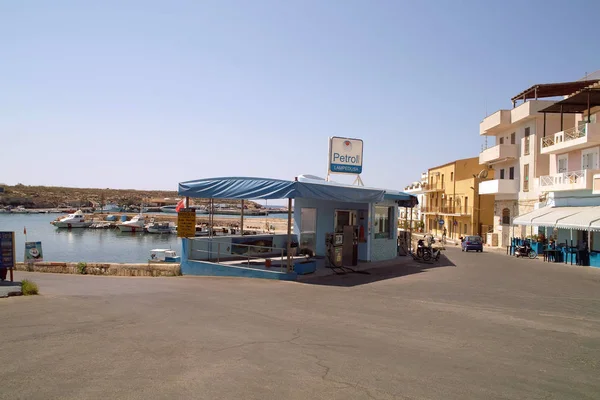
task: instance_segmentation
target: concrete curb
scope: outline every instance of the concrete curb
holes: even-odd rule
[[[41,262],[30,265],[22,263],[17,263],[16,268],[17,271],[42,272],[68,274],[102,275],[111,276],[150,276],[154,277],[163,276],[177,276],[181,275],[180,264],[176,263],[146,263],[132,264],[110,263],[84,263],[62,262]]]

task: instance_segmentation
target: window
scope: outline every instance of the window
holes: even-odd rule
[[[582,170],[591,169],[598,169],[598,148],[591,148],[582,150]]]
[[[316,243],[317,221],[317,208],[301,208],[300,236],[300,250],[309,251],[313,254],[317,253],[316,252]]]
[[[504,144],[504,137],[500,137],[499,139],[499,143],[500,145]]]
[[[468,227],[466,223],[464,225],[464,233],[467,234],[468,234],[468,229],[467,229]]]
[[[505,179],[505,171],[506,170],[502,169],[500,171],[500,179]]]
[[[525,129],[524,148],[524,155],[529,155],[530,153],[530,128],[528,127],[526,128]]]
[[[502,225],[510,225],[510,211],[508,208],[504,208],[502,211]]]
[[[514,167],[510,167],[509,170],[509,178],[510,180],[514,180],[514,171],[515,171]]]
[[[516,133],[514,132],[512,133],[511,134],[510,139],[510,143],[512,144],[516,144]]]
[[[524,166],[523,179],[523,190],[524,192],[528,192],[529,190],[529,164],[525,164]]]
[[[454,172],[451,172],[450,179],[450,181],[453,181],[454,179]]]
[[[558,173],[562,173],[567,172],[568,164],[568,154],[562,154],[557,157],[557,171]]]
[[[464,206],[464,214],[468,214],[468,197],[465,197]]]
[[[390,225],[394,218],[394,207],[375,206],[375,212],[374,225],[375,239],[389,239],[391,236],[391,229]]]

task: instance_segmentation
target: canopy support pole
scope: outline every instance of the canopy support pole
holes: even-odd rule
[[[564,129],[563,124],[564,117],[563,112],[563,106],[561,103],[560,108],[560,113],[561,117],[560,119],[561,131],[565,130]]]
[[[292,272],[291,255],[291,236],[292,214],[292,198],[288,198],[288,213],[287,236],[287,273],[288,273]]]
[[[591,121],[591,113],[590,96],[590,92],[588,89],[587,94],[587,114],[588,112],[587,119],[587,120],[588,125]]]
[[[543,136],[545,139],[546,135],[546,114],[544,111],[543,116]]]
[[[189,196],[186,196],[185,201],[185,207],[188,208],[189,208]]]
[[[243,237],[244,231],[244,201],[242,198],[241,203],[241,217],[240,222],[241,234]]]

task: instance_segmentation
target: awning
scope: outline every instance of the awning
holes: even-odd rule
[[[544,207],[525,214],[521,215],[513,219],[513,225],[524,225],[528,226],[532,225],[532,222],[534,219],[549,213],[553,211],[554,207]]]
[[[399,205],[412,207],[418,203],[415,196],[401,192],[381,189],[344,185],[332,182],[302,181],[292,181],[264,178],[238,177],[226,177],[222,178],[212,178],[183,182],[179,184],[178,195],[197,198],[242,199],[271,199],[304,198],[360,203],[374,203],[389,199],[396,201]]]
[[[589,230],[600,230],[600,207],[587,206],[589,207],[545,207],[520,216],[514,219],[513,224],[518,225],[553,227],[566,229]]]
[[[572,96],[557,102],[539,111],[542,113],[581,113],[594,107],[600,106],[600,89],[596,88],[590,88],[577,93]]]
[[[533,226],[552,227],[556,227],[559,221],[567,217],[572,216],[590,208],[587,207],[553,207],[551,212],[542,215],[538,217],[533,219],[531,225]]]
[[[564,96],[569,95],[582,89],[598,82],[598,80],[585,80],[583,81],[577,81],[543,84],[537,84],[532,86],[518,94],[511,99],[513,102],[519,100],[533,99]]]
[[[600,207],[587,207],[584,211],[574,214],[560,220],[556,222],[556,227],[561,228],[567,229],[588,230],[600,230]],[[596,221],[597,225],[594,229],[593,226]]]

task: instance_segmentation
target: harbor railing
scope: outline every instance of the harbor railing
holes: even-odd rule
[[[251,260],[260,260],[264,262],[260,263],[266,267],[266,259],[280,258],[280,273],[287,269],[286,258],[287,249],[268,246],[262,246],[249,244],[227,243],[222,243],[219,241],[214,241],[210,240],[211,248],[207,250],[201,249],[190,249],[191,254],[190,261],[204,261],[215,262],[222,265],[231,265],[229,264],[224,264],[228,261],[241,261],[246,267],[256,269],[264,269],[251,264]],[[247,252],[243,254],[237,254],[226,250],[226,247],[234,247],[232,246],[256,249],[265,249],[265,254]],[[200,253],[208,255],[206,259],[200,257],[198,258],[194,257],[194,253]]]

